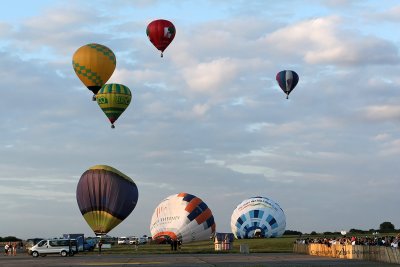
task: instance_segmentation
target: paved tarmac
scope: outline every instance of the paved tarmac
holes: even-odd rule
[[[178,266],[193,267],[226,266],[238,267],[241,266],[274,266],[278,267],[295,266],[372,266],[389,266],[393,267],[395,265],[355,260],[348,260],[287,253],[253,253],[251,254],[157,254],[135,255],[121,255],[105,254],[101,255],[95,254],[79,254],[72,257],[62,257],[58,255],[49,255],[45,257],[34,258],[26,254],[22,254],[15,256],[0,256],[0,266],[3,267],[44,267],[49,266],[53,267],[62,266],[111,266],[109,267],[124,266],[128,267],[133,266],[160,267]]]

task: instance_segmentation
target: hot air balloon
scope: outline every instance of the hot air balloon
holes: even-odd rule
[[[231,217],[231,229],[236,238],[240,239],[244,238],[263,237],[278,237],[283,235],[286,225],[286,220],[284,212],[276,202],[268,198],[259,196],[247,199],[240,203],[234,211]]]
[[[178,194],[172,195],[163,200],[156,208],[151,219],[150,229],[153,240],[160,242],[167,240],[179,240],[185,243],[202,240],[208,240],[215,231],[216,226],[214,220],[211,210],[208,207],[201,199],[193,195],[186,193],[180,193]]]
[[[299,80],[299,77],[297,73],[291,70],[284,70],[277,73],[276,78],[277,81],[280,87],[284,92],[287,96],[287,100],[290,93],[296,86]]]
[[[161,51],[161,57],[163,57],[163,53],[166,48],[167,48],[174,38],[176,33],[176,30],[174,25],[170,21],[162,19],[158,19],[153,21],[147,26],[146,33],[148,37],[151,42],[157,49]]]
[[[128,87],[120,84],[105,84],[100,90],[97,94],[96,99],[98,104],[108,118],[111,123],[111,127],[115,129],[114,123],[125,110],[129,106],[132,97],[131,92]]]
[[[77,186],[76,195],[78,206],[85,220],[97,236],[105,235],[130,215],[137,203],[138,199],[138,188],[131,178],[110,166],[104,165],[97,165],[90,168],[82,174]]]
[[[88,89],[92,91],[94,95],[92,100],[95,100],[95,96],[100,89],[109,79],[113,73],[115,69],[116,65],[116,58],[113,52],[106,46],[94,43],[90,43],[81,47],[74,53],[72,63],[75,72],[79,78]]]

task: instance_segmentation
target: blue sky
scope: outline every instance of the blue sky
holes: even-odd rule
[[[285,211],[288,229],[306,232],[378,228],[383,221],[390,221],[400,228],[398,209],[400,142],[399,40],[396,34],[400,19],[400,6],[397,1],[236,1],[105,1],[13,1],[4,6],[0,26],[0,76],[2,84],[0,159],[0,197],[1,205],[0,236],[14,235],[22,238],[59,236],[64,233],[82,232],[89,236],[93,234],[78,210],[75,197],[76,185],[83,172],[92,165],[107,164],[130,176],[137,183],[140,195],[137,207],[126,220],[109,233],[116,236],[149,234],[150,217],[158,203],[167,196],[181,192],[188,192],[202,198],[214,213],[218,231],[230,232],[230,216],[237,205],[247,198],[260,195],[275,200]],[[73,53],[81,46],[92,42],[103,44],[111,48],[117,56],[117,68],[109,82],[123,83],[133,92],[133,102],[111,130],[106,118],[73,71],[71,61]],[[176,36],[162,58],[146,37],[145,31],[147,24],[158,17],[173,21],[177,30]],[[284,69],[293,69],[300,75],[299,84],[287,100],[275,81],[276,73]]]

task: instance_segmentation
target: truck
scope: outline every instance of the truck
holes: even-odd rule
[[[85,241],[84,234],[76,233],[78,234],[63,234],[63,238],[66,239],[75,239],[77,241],[78,251],[84,251],[84,243]]]

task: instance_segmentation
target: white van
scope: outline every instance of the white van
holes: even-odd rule
[[[129,243],[129,239],[126,237],[118,237],[118,245],[122,245],[127,244]]]
[[[29,254],[35,257],[41,256],[45,256],[49,254],[58,254],[64,257],[68,255],[72,256],[76,253],[78,252],[78,248],[76,239],[49,239],[47,240],[43,240],[38,243],[29,249]]]

